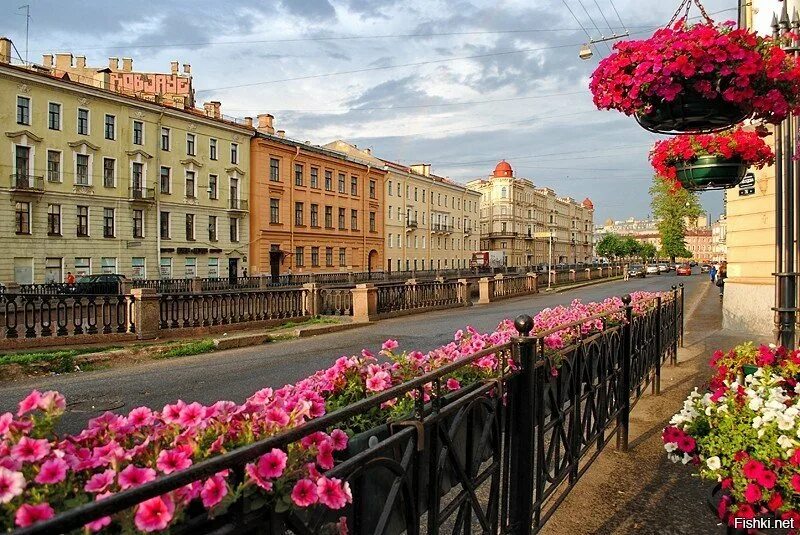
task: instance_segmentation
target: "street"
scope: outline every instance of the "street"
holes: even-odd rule
[[[16,412],[17,402],[33,389],[57,390],[67,397],[68,407],[60,429],[70,432],[78,432],[88,420],[107,410],[123,413],[142,405],[157,408],[179,399],[209,404],[222,398],[240,402],[262,387],[279,387],[296,381],[328,365],[339,356],[357,354],[364,347],[376,352],[387,338],[398,339],[401,349],[429,350],[449,342],[455,330],[470,325],[481,331],[491,331],[503,318],[512,318],[521,313],[535,314],[543,308],[568,304],[574,299],[592,301],[640,290],[666,290],[682,281],[685,285],[687,302],[709,283],[706,275],[696,274],[690,277],[678,277],[671,271],[667,274],[600,284],[553,294],[545,293],[502,301],[494,304],[420,314],[386,320],[353,330],[268,345],[221,351],[195,356],[154,361],[131,367],[26,379],[0,386],[0,413],[7,411]]]

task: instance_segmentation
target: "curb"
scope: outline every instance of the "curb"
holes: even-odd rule
[[[541,288],[539,293],[551,293],[550,294],[560,293],[564,291],[575,289],[583,287],[596,285],[608,282],[622,280],[622,276],[615,276],[615,277],[593,280],[595,281],[588,281],[584,283],[564,286],[551,287],[549,292],[546,287]]]
[[[340,324],[317,326],[312,326],[275,333],[254,333],[213,339],[215,350],[223,350],[253,346],[294,338],[303,338],[312,337],[318,335],[345,331],[367,325],[369,323],[344,323]]]

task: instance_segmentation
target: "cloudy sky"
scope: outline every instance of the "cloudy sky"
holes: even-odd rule
[[[226,115],[243,116],[267,112],[276,116],[276,128],[287,130],[287,136],[320,144],[341,138],[369,148],[381,157],[406,163],[430,162],[435,173],[461,181],[488,175],[501,158],[510,161],[517,175],[580,200],[588,196],[595,202],[597,223],[609,218],[643,217],[649,214],[648,186],[652,176],[646,155],[655,138],[622,114],[596,111],[587,88],[588,78],[600,57],[610,53],[606,45],[598,45],[592,60],[580,61],[577,50],[589,38],[627,30],[641,38],[667,22],[678,2],[648,0],[598,0],[403,0],[284,0],[104,1],[24,0],[31,4],[30,60],[40,62],[42,53],[63,52],[86,55],[89,65],[105,66],[109,56],[133,56],[135,70],[168,72],[171,59],[192,65],[197,101],[220,100]],[[21,53],[25,55],[25,19],[10,0],[0,5],[0,34],[12,37]],[[718,20],[736,19],[736,0],[705,0],[706,9]],[[701,199],[714,218],[722,211],[722,194],[708,192]]]

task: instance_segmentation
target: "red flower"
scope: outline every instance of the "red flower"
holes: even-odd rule
[[[783,499],[779,492],[773,493],[768,502],[767,505],[770,511],[777,511],[781,507],[783,503]]]
[[[757,483],[765,488],[770,489],[774,487],[777,480],[777,477],[774,471],[768,470],[763,470],[756,478]]]
[[[751,459],[745,463],[742,469],[743,473],[747,479],[756,480],[761,474],[764,470],[764,466],[758,461]]]
[[[692,453],[696,447],[696,443],[694,439],[690,436],[685,434],[678,439],[678,446],[683,452],[688,453]]]
[[[749,483],[746,487],[743,494],[746,501],[750,503],[754,503],[759,502],[762,498],[762,493],[761,489],[758,485],[753,483]]]
[[[791,479],[791,484],[795,492],[796,493],[800,493],[800,474],[794,474]]]

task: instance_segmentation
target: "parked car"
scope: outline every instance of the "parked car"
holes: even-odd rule
[[[657,269],[659,273],[665,273],[669,271],[669,266],[665,263],[660,263],[657,265]]]
[[[73,288],[69,286],[68,293],[81,294],[120,294],[122,289],[122,284],[126,278],[123,274],[97,274],[80,277],[76,282]]]
[[[660,273],[659,266],[655,264],[651,264],[646,267],[646,273],[649,274],[658,274]]]
[[[710,270],[711,266],[708,264],[704,264],[702,265],[701,266],[701,273],[708,273]]]
[[[640,264],[634,264],[629,267],[628,271],[629,277],[636,277],[643,278],[646,276],[644,266]]]
[[[677,277],[678,276],[688,276],[692,275],[692,269],[690,265],[691,264],[681,264],[676,270]]]
[[[690,267],[695,267],[699,264],[695,261],[690,261],[689,263]]]

